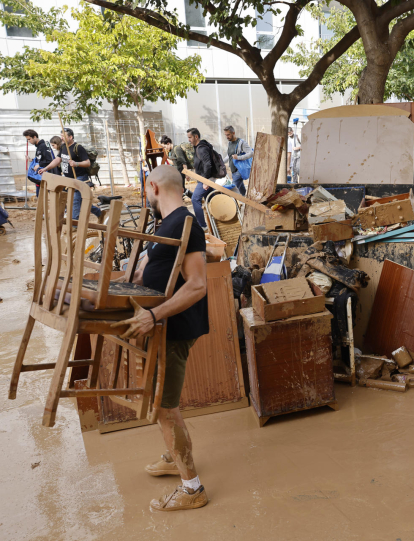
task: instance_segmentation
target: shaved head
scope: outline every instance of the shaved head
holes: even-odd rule
[[[155,217],[161,220],[162,214],[163,201],[169,200],[170,202],[173,199],[182,204],[183,184],[181,175],[175,167],[167,165],[162,165],[154,168],[147,178],[146,184],[147,190],[147,196]]]
[[[183,189],[183,183],[181,175],[175,167],[167,165],[160,165],[153,169],[153,170],[149,175],[147,179],[147,183],[153,182],[157,184],[160,190],[177,191],[182,195]]]

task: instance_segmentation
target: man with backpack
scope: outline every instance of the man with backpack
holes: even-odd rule
[[[57,157],[48,165],[39,171],[40,174],[60,165],[64,176],[74,179],[74,170],[76,175],[76,179],[85,182],[89,182],[88,168],[92,165],[87,152],[82,145],[75,143],[73,130],[66,127],[62,133],[63,142]],[[79,218],[82,200],[80,192],[76,190],[74,196],[72,218],[76,220]],[[98,217],[98,222],[102,223],[105,213],[92,204],[91,213]]]
[[[212,145],[205,140],[201,138],[199,130],[195,128],[191,128],[187,130],[188,141],[194,146],[194,167],[195,173],[205,178],[215,182],[217,178],[223,178],[226,174],[226,170],[221,156],[214,150]],[[214,189],[205,184],[198,182],[193,194],[192,201],[195,215],[199,224],[206,233],[208,229],[202,208],[202,199],[206,197]]]
[[[180,173],[182,177],[183,183],[184,195],[191,199],[193,194],[190,190],[186,189],[185,182],[186,177],[182,172],[185,167],[190,170],[194,169],[194,149],[191,143],[185,142],[178,145],[174,145],[171,139],[166,135],[162,135],[160,142],[161,146],[167,151],[169,160],[171,160],[173,165]]]
[[[242,161],[247,160],[253,156],[253,150],[246,141],[236,136],[234,127],[230,125],[224,128],[224,132],[227,140],[229,141],[227,155],[224,159],[225,164],[228,160],[232,175],[232,179],[239,191],[241,195],[246,196],[246,189],[244,185],[243,178],[236,166],[233,160],[238,160]]]
[[[50,144],[39,138],[38,134],[35,130],[29,129],[23,132],[23,135],[30,144],[36,146],[35,165],[34,163],[33,169],[29,167],[28,176],[29,180],[35,183],[36,187],[36,195],[38,198],[41,180],[39,172],[43,168],[49,165],[54,159],[54,155]],[[33,171],[33,176],[31,176],[31,171]]]

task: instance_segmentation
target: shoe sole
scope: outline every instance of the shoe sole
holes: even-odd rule
[[[180,475],[179,471],[175,472],[170,470],[158,470],[157,472],[153,472],[148,470],[144,470],[152,476],[157,476],[170,475]]]
[[[185,506],[166,508],[157,508],[150,505],[150,509],[153,511],[166,512],[175,511],[186,510],[197,509],[203,507],[208,504],[208,501],[204,502],[201,502],[201,503],[189,506]]]

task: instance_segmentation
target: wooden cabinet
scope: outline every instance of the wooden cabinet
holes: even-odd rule
[[[331,322],[332,316],[329,311],[271,322],[264,322],[251,307],[241,310],[245,333],[252,406],[262,427],[271,416],[328,405],[335,409],[337,404],[335,399],[332,355]]]

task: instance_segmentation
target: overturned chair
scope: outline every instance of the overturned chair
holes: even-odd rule
[[[33,296],[29,316],[16,359],[10,383],[9,399],[15,399],[20,375],[23,372],[51,369],[53,373],[43,417],[43,426],[54,426],[59,399],[66,397],[112,396],[127,405],[130,397],[139,397],[140,406],[137,410],[139,419],[146,418],[151,405],[151,397],[153,393],[153,380],[158,357],[158,368],[156,386],[153,399],[151,421],[156,422],[161,402],[165,374],[166,348],[166,321],[158,322],[139,347],[117,337],[128,330],[128,325],[113,328],[112,324],[133,317],[134,311],[130,302],[130,296],[143,308],[156,307],[172,296],[186,251],[192,223],[192,217],[186,217],[181,239],[173,239],[144,234],[148,219],[148,209],[142,209],[137,230],[118,229],[123,202],[115,200],[111,201],[108,225],[88,224],[92,202],[92,191],[85,183],[45,172],[41,185],[35,221],[35,275]],[[152,241],[177,247],[176,259],[164,294],[132,283],[139,256],[145,241]],[[140,387],[116,389],[121,361],[121,354],[114,362],[108,388],[98,388],[98,378],[104,338],[111,340],[141,358],[143,367]],[[63,340],[55,363],[23,364],[24,358],[33,328],[36,321],[62,332]],[[135,239],[123,283],[111,281],[114,252],[118,235]],[[104,231],[105,240],[101,265],[84,261],[85,245],[88,228]],[[91,359],[69,361],[77,334],[97,335],[96,345]],[[67,367],[89,366],[87,389],[62,389]],[[82,198],[81,210],[78,222],[71,219],[75,189],[80,191]],[[42,232],[43,222],[45,227],[46,247],[46,264],[42,271]],[[84,265],[99,271],[84,278]],[[63,254],[62,245],[65,236],[67,255]],[[74,223],[77,227],[75,242],[72,235]],[[62,270],[62,261],[66,262],[64,277]]]

